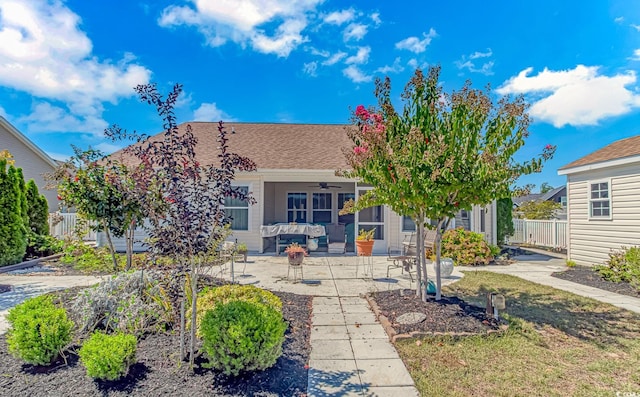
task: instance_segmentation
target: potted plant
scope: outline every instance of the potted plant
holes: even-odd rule
[[[285,253],[287,253],[288,259],[290,265],[301,265],[303,261],[303,257],[307,255],[307,251],[296,242],[293,242],[286,247]]]
[[[237,253],[241,255],[243,255],[244,261],[245,263],[247,260],[248,249],[246,243],[242,242],[241,242],[237,244],[236,249]]]
[[[373,228],[369,230],[360,229],[359,233],[356,239],[357,254],[360,256],[371,256],[373,248],[375,231],[377,229]]]

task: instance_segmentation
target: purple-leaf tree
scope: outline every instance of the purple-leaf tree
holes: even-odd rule
[[[196,324],[197,289],[197,271],[207,256],[228,234],[230,220],[223,209],[225,198],[230,197],[253,204],[255,200],[250,193],[232,185],[236,171],[255,171],[257,165],[249,159],[229,152],[225,128],[222,121],[218,123],[217,132],[218,154],[216,159],[199,159],[196,154],[198,141],[190,125],[178,126],[174,112],[175,104],[182,90],[181,85],[176,84],[165,100],[154,84],[140,85],[135,88],[141,100],[154,106],[163,120],[164,133],[160,136],[150,136],[134,133],[130,134],[116,126],[109,127],[104,133],[113,138],[136,140],[134,144],[124,149],[123,161],[135,167],[132,172],[137,188],[131,190],[137,193],[147,216],[145,224],[148,232],[150,249],[153,254],[171,257],[180,268],[189,269],[190,277],[189,281],[190,291],[185,291],[185,297],[191,297],[191,324]],[[190,363],[193,367],[195,339],[195,326],[191,326]]]

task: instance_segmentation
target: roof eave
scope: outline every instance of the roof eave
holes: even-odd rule
[[[640,155],[634,155],[627,157],[605,161],[594,163],[565,168],[561,168],[557,170],[558,175],[566,175],[589,171],[599,170],[612,167],[621,166],[627,165],[640,162]]]

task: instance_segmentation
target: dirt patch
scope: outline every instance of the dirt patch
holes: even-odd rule
[[[387,318],[395,333],[400,334],[483,334],[500,329],[500,323],[485,313],[485,309],[471,305],[456,297],[444,297],[439,302],[431,295],[426,302],[415,297],[415,290],[405,289],[372,293],[371,297],[379,308],[381,314]],[[410,312],[421,313],[427,315],[423,321],[413,324],[401,324],[397,320],[399,316]]]
[[[618,283],[606,280],[599,275],[593,268],[586,266],[577,266],[569,268],[567,271],[552,273],[552,276],[558,278],[584,285],[593,287],[612,292],[637,298],[640,298],[640,292],[638,290],[628,283],[622,282]]]
[[[310,348],[311,296],[280,292],[273,292],[282,299],[284,319],[289,323],[283,347],[283,353],[274,366],[264,371],[247,373],[235,378],[229,378],[216,371],[198,368],[193,373],[185,362],[178,364],[179,333],[149,335],[138,343],[137,361],[126,378],[113,382],[97,382],[88,377],[84,368],[73,351],[67,354],[66,363],[62,358],[48,368],[27,365],[9,354],[5,337],[0,337],[0,390],[2,395],[21,396],[145,396],[180,395],[199,396],[203,395],[218,396],[305,396],[307,391],[308,367]],[[74,289],[59,292],[58,300],[66,301],[78,292]],[[201,363],[205,360],[201,358],[196,362]]]

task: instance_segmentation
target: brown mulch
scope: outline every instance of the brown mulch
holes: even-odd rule
[[[131,367],[129,375],[123,379],[112,382],[94,381],[86,375],[86,371],[73,351],[67,353],[66,362],[62,359],[47,367],[28,365],[8,354],[5,336],[0,337],[0,395],[33,397],[42,396],[199,396],[306,396],[307,389],[310,346],[311,297],[282,292],[273,292],[282,299],[284,319],[289,323],[283,346],[283,353],[274,366],[264,371],[246,373],[232,379],[214,370],[199,368],[192,372],[184,362],[178,364],[179,338],[178,333],[152,334],[139,341],[136,358],[137,362]],[[78,289],[58,293],[62,302],[74,297]],[[206,361],[200,356],[195,363],[201,364]]]
[[[632,286],[631,284],[624,282],[618,283],[606,280],[599,275],[592,267],[584,266],[574,266],[565,271],[561,272],[552,273],[552,276],[558,278],[584,285],[589,286],[616,293],[637,298],[640,298],[640,291]]]
[[[448,333],[455,334],[485,334],[489,331],[499,329],[499,324],[494,318],[486,316],[485,309],[471,305],[456,297],[443,296],[441,300],[436,301],[434,296],[429,295],[426,303],[415,296],[415,290],[404,289],[406,290],[395,290],[372,293],[371,295],[380,309],[381,314],[385,316],[390,321],[393,328],[398,334],[409,334],[413,332],[428,334]],[[397,324],[397,317],[408,312],[417,312],[426,314],[426,320],[416,324]]]

